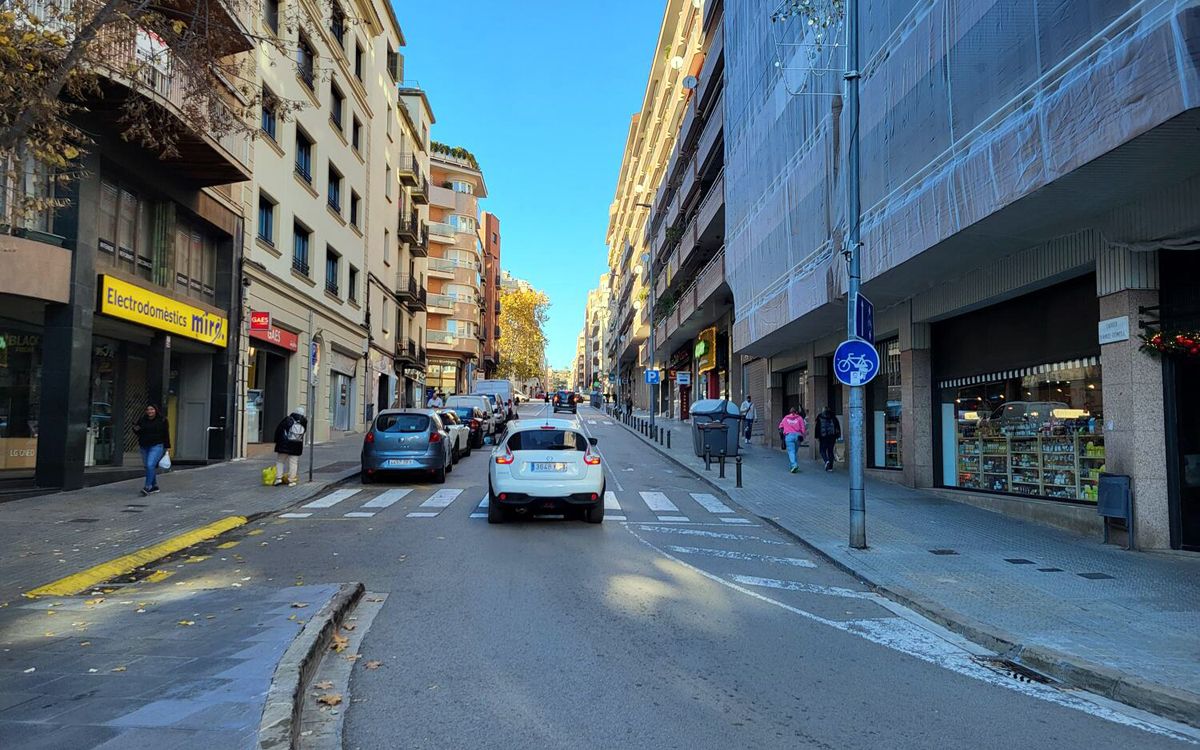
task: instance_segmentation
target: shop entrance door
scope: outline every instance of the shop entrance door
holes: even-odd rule
[[[172,371],[177,373],[176,396],[178,414],[172,456],[186,460],[203,461],[208,459],[211,405],[212,373],[212,356],[207,354],[172,354]]]
[[[348,431],[350,427],[351,414],[353,409],[352,400],[352,384],[353,378],[344,374],[335,372],[332,376],[330,397],[331,401],[331,407],[332,429],[342,431]]]
[[[1169,361],[1168,372],[1173,372],[1173,378],[1167,382],[1173,391],[1175,432],[1168,444],[1174,459],[1170,462],[1173,475],[1170,480],[1172,513],[1179,547],[1200,552],[1200,393],[1194,385],[1200,382],[1200,363],[1193,359],[1174,359]]]

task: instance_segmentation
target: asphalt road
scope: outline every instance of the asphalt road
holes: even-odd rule
[[[231,581],[311,584],[357,580],[388,597],[364,638],[361,653],[383,667],[355,670],[346,712],[346,748],[898,748],[1150,748],[1182,746],[1192,740],[1175,725],[1158,723],[1105,701],[1021,680],[983,663],[981,651],[880,597],[759,519],[725,503],[697,479],[644,446],[622,427],[593,409],[580,408],[581,426],[599,439],[613,502],[602,526],[550,518],[488,526],[480,504],[486,493],[487,451],[463,459],[443,486],[400,480],[343,490],[285,517],[265,519],[247,529],[239,546],[179,570],[173,585],[229,586]],[[545,408],[537,403],[523,408],[523,418],[537,418]]]

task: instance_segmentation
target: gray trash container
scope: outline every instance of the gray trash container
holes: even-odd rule
[[[694,450],[696,456],[703,456],[707,445],[711,455],[718,456],[723,448],[727,457],[737,456],[740,443],[741,415],[738,406],[732,402],[724,399],[706,399],[695,402],[690,409]]]

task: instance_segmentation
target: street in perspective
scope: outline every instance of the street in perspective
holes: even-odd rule
[[[5,0],[0,18],[0,380],[0,747],[27,750],[389,750],[393,748],[1183,748],[1200,744],[1200,7],[1192,0],[618,0],[605,4],[466,0],[454,8],[375,1],[183,0],[170,4]]]

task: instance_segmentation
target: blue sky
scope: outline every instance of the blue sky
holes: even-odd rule
[[[582,325],[586,295],[607,267],[605,239],[608,217],[631,115],[640,107],[664,6],[659,0],[456,0],[438,3],[392,3],[406,39],[405,78],[421,83],[435,113],[434,139],[470,149],[481,163],[490,194],[482,205],[502,221],[502,267],[546,292],[551,300],[548,355],[552,367],[568,366],[574,357],[576,337]]]

